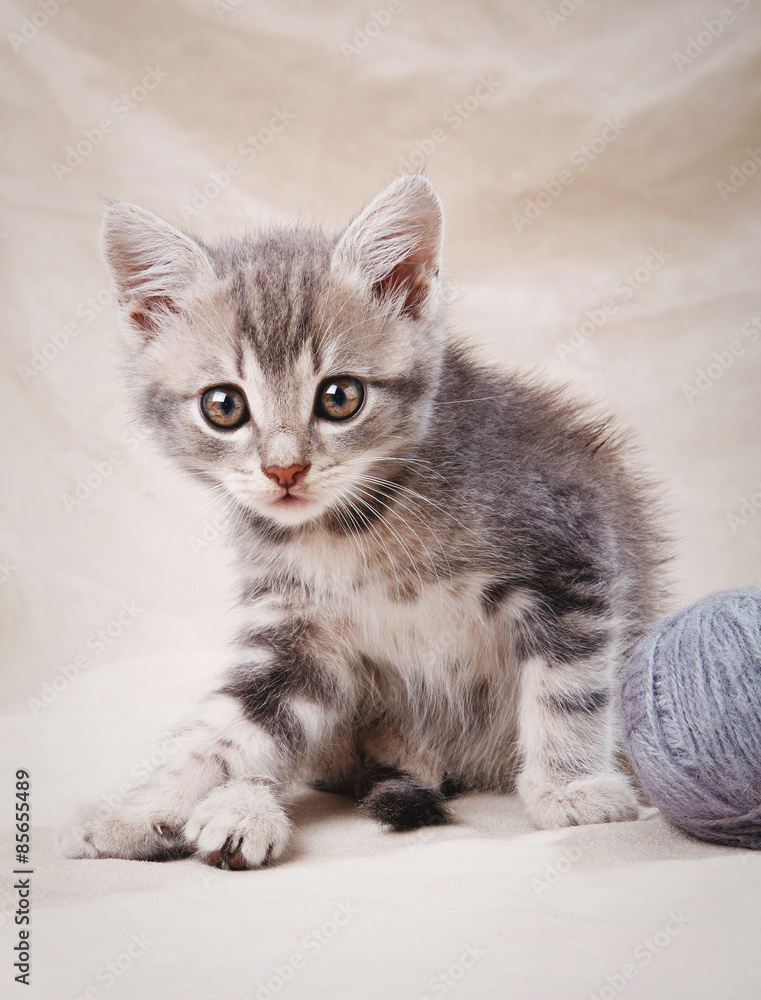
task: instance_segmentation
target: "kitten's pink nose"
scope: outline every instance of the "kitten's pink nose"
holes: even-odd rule
[[[309,471],[310,466],[293,465],[287,468],[272,466],[262,469],[265,475],[274,481],[280,486],[284,488],[290,488]]]

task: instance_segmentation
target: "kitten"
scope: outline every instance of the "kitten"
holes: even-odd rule
[[[278,229],[206,246],[138,207],[113,203],[106,211],[102,242],[120,300],[135,412],[179,465],[222,492],[232,510],[240,573],[241,626],[228,670],[178,737],[172,759],[113,814],[85,813],[62,840],[69,857],[172,858],[192,853],[221,868],[254,868],[281,857],[289,840],[288,788],[301,780],[356,794],[370,816],[398,831],[447,821],[447,798],[465,789],[517,789],[533,823],[544,827],[635,819],[638,799],[618,765],[618,667],[660,610],[662,543],[652,517],[653,500],[609,427],[555,389],[487,368],[448,336],[441,272],[443,218],[439,198],[425,176],[412,173],[393,182],[342,233]]]

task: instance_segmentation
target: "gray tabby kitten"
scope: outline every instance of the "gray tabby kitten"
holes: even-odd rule
[[[288,786],[303,780],[355,794],[369,814],[396,831],[447,821],[447,798],[466,789],[517,789],[534,824],[547,827],[634,819],[637,797],[618,766],[618,667],[659,610],[661,540],[651,521],[652,500],[605,422],[592,418],[557,390],[487,368],[448,336],[441,273],[443,219],[440,201],[426,177],[413,173],[392,183],[341,233],[282,228],[206,246],[139,207],[118,203],[106,209],[103,250],[118,288],[135,410],[178,464],[222,492],[235,512],[242,621],[228,670],[180,734],[173,758],[111,816],[87,812],[63,838],[63,851],[72,857],[171,858],[192,853],[221,868],[254,868],[282,856],[289,838]]]

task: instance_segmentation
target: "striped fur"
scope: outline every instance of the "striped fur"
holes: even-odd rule
[[[558,389],[486,366],[447,335],[441,279],[442,215],[437,195],[423,175],[410,175],[391,184],[342,234],[280,229],[206,247],[134,205],[110,206],[103,241],[122,302],[126,364],[136,412],[176,462],[224,496],[239,554],[241,620],[231,664],[182,737],[181,752],[113,817],[85,814],[63,842],[71,856],[160,857],[189,851],[222,868],[256,867],[282,855],[288,842],[287,789],[301,779],[355,792],[370,815],[396,830],[447,820],[445,797],[465,788],[518,789],[535,824],[548,827],[635,817],[637,798],[615,763],[619,742],[617,699],[619,665],[660,610],[663,551],[651,489],[631,467],[628,449],[614,429]],[[362,381],[366,402],[356,416],[338,424],[314,416],[315,395],[322,380],[344,374]],[[216,428],[205,421],[198,399],[209,386],[232,386],[245,395],[251,419],[234,430]],[[282,504],[282,490],[263,469],[298,465],[309,469],[297,486],[300,502]]]

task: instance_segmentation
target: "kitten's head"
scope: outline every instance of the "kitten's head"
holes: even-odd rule
[[[166,450],[186,468],[219,485],[242,506],[280,525],[295,525],[364,508],[378,488],[372,481],[396,476],[408,449],[424,435],[438,381],[444,350],[443,297],[440,270],[443,220],[439,199],[426,177],[414,173],[392,183],[341,233],[329,234],[303,229],[271,230],[207,247],[145,210],[122,202],[107,207],[102,246],[119,292],[128,359],[127,371],[139,419],[156,430]]]

